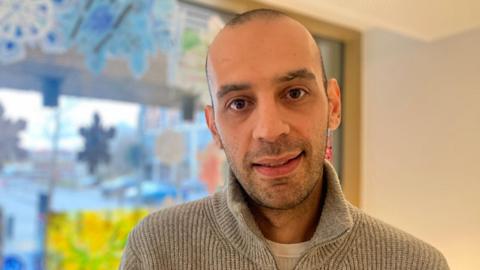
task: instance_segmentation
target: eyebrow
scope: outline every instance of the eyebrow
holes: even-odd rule
[[[295,79],[300,79],[315,80],[316,78],[315,74],[307,69],[306,68],[303,68],[299,69],[288,72],[284,75],[278,77],[274,79],[275,82],[280,83],[291,81]]]
[[[290,71],[284,75],[274,78],[273,81],[277,83],[281,83],[291,81],[295,79],[302,79],[315,80],[316,78],[314,73],[305,68],[301,68],[296,70]],[[222,85],[216,95],[218,100],[226,95],[231,92],[248,90],[252,88],[252,85],[248,83],[235,83],[229,84]]]
[[[231,92],[247,90],[252,88],[252,85],[247,83],[240,83],[238,84],[230,84],[222,85],[216,95],[218,99],[219,99]]]

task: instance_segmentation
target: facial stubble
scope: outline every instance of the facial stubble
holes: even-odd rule
[[[287,210],[292,209],[302,204],[312,193],[319,181],[322,181],[323,169],[323,163],[328,137],[325,129],[323,139],[320,132],[318,135],[321,138],[314,138],[315,144],[319,144],[319,148],[315,148],[309,140],[302,138],[293,138],[286,135],[281,137],[276,141],[272,143],[261,142],[257,148],[246,153],[241,162],[239,167],[233,158],[234,154],[229,150],[231,150],[221,139],[229,165],[231,173],[237,180],[251,201],[259,206],[270,209],[279,210]],[[302,168],[298,168],[294,175],[288,177],[278,178],[272,181],[260,178],[258,174],[253,170],[252,161],[256,158],[266,156],[276,156],[284,153],[298,151],[302,152]],[[278,193],[275,189],[275,185],[288,185],[287,192]]]

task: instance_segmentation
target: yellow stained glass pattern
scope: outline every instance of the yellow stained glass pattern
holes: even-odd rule
[[[47,269],[52,270],[107,270],[118,269],[120,263],[122,252],[127,240],[128,234],[135,225],[144,217],[148,214],[148,210],[142,209],[135,210],[86,211],[70,213],[56,213],[49,215],[47,229]]]

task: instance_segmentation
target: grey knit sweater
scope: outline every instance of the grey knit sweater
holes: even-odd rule
[[[189,269],[276,269],[275,260],[262,234],[256,224],[245,202],[243,192],[235,179],[231,177],[223,191],[201,200],[158,211],[147,216],[130,234],[123,256],[120,269],[125,270]],[[324,178],[327,188],[325,202],[315,234],[309,242],[309,249],[300,260],[295,269],[366,269],[391,270],[395,269],[410,270],[416,269],[441,270],[449,269],[446,261],[442,254],[434,248],[408,234],[371,217],[351,205],[344,199],[338,178],[332,166],[326,162]]]

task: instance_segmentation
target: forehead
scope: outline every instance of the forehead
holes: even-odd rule
[[[298,22],[286,17],[287,18],[264,19],[255,19],[246,23],[223,29],[216,38],[209,48],[209,57],[208,64],[213,86],[234,81],[251,81],[271,78],[295,69],[304,68],[320,73],[320,58],[317,45],[307,30]]]

